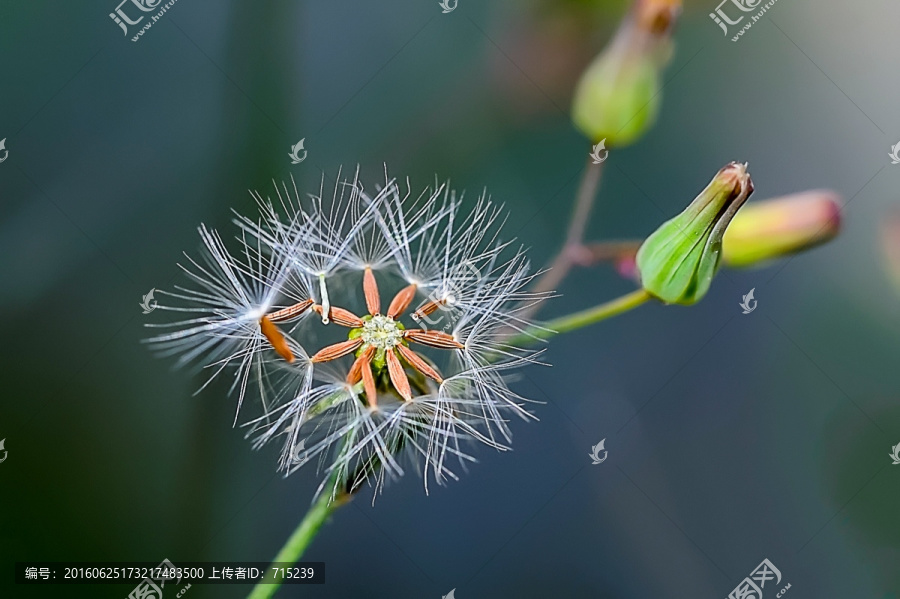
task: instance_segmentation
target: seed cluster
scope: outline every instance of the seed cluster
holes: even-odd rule
[[[465,212],[460,197],[443,185],[416,196],[389,179],[372,198],[357,180],[339,180],[332,194],[321,190],[303,201],[290,181],[277,187],[276,199],[254,194],[260,214],[238,218],[237,252],[230,252],[219,233],[201,226],[203,253],[182,266],[193,284],[159,295],[173,299],[172,305],[159,305],[182,316],[151,340],[164,352],[180,354],[181,363],[198,362],[212,378],[228,376],[239,406],[261,405],[264,412],[248,422],[259,446],[272,441],[285,441],[278,468],[290,472],[313,459],[336,480],[335,489],[354,489],[369,479],[379,488],[386,475],[402,475],[400,452],[419,454],[414,465],[440,482],[457,477],[447,468],[451,460],[473,461],[460,446],[474,440],[504,450],[510,437],[509,414],[530,417],[522,398],[506,386],[506,370],[533,362],[534,351],[514,346],[509,333],[530,328],[522,313],[547,295],[526,290],[532,279],[524,250],[512,248],[498,236],[504,212],[484,196]],[[320,320],[331,328],[326,346],[318,345],[320,326],[307,321]],[[402,288],[382,298],[377,277]],[[431,328],[430,315],[440,316],[441,328]]]
[[[361,336],[365,344],[373,346],[379,349],[390,349],[400,344],[402,337],[402,330],[396,321],[389,317],[381,315],[376,315],[364,322],[362,329]]]

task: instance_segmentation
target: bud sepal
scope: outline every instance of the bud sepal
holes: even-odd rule
[[[704,297],[718,268],[722,253],[722,244],[725,231],[737,212],[753,191],[753,185],[745,165],[733,162],[720,170],[710,183],[684,211],[661,226],[645,240],[638,251],[636,261],[643,289],[664,302],[687,305],[694,304]]]

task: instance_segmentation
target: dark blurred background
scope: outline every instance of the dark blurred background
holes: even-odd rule
[[[571,126],[567,111],[578,74],[605,44],[627,7],[626,1],[460,0],[456,11],[443,15],[437,0],[254,2],[179,1],[135,43],[109,17],[117,1],[0,3],[0,134],[10,155],[0,166],[0,429],[9,456],[0,468],[0,597],[125,597],[134,585],[46,587],[12,586],[12,563],[27,560],[269,560],[308,508],[318,478],[311,467],[285,479],[275,475],[277,447],[255,452],[232,423],[235,403],[220,383],[192,397],[201,380],[148,353],[140,299],[152,288],[171,288],[182,251],[196,252],[200,222],[231,232],[231,210],[253,211],[248,189],[271,190],[271,180],[294,176],[302,190],[315,190],[322,175],[359,164],[370,189],[389,171],[423,188],[438,176],[474,197],[484,188],[511,210],[505,233],[532,247],[533,262],[545,265],[560,245],[589,143]],[[900,295],[882,251],[881,227],[895,212],[900,171],[886,155],[900,137],[900,76],[896,70],[898,3],[781,0],[735,44],[708,18],[716,0],[689,1],[678,29],[659,122],[641,142],[610,155],[588,238],[642,237],[679,210],[730,160],[749,161],[758,199],[813,188],[832,188],[844,196],[844,231],[827,246],[765,268],[721,273],[705,300],[693,308],[653,306],[551,341],[546,367],[527,369],[515,389],[538,400],[539,423],[515,422],[514,452],[476,451],[479,461],[461,481],[425,494],[415,475],[389,486],[373,506],[367,490],[326,525],[305,558],[328,563],[326,586],[283,588],[278,597],[440,598],[455,588],[455,597],[724,597],[766,557],[781,571],[788,597],[888,598],[900,596],[900,466],[891,466],[890,447],[900,442]],[[560,315],[626,293],[632,285],[603,267],[575,271],[542,316]],[[244,597],[248,586],[193,586],[186,598]],[[609,459],[591,466],[590,447],[605,438]],[[309,158],[292,166],[287,153],[303,137]],[[757,311],[742,316],[738,302],[755,287]]]

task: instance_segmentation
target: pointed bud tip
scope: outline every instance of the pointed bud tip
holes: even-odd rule
[[[676,22],[682,11],[682,0],[643,0],[636,5],[638,21],[642,29],[653,35],[658,36],[667,34],[673,29]]]
[[[722,168],[717,174],[714,181],[725,187],[732,188],[736,196],[746,189],[748,195],[753,192],[754,187],[748,171],[749,166],[748,163],[741,163],[733,161]]]

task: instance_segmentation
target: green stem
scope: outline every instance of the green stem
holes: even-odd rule
[[[526,343],[532,339],[546,339],[558,333],[563,333],[582,328],[623,313],[640,306],[653,297],[643,289],[640,289],[610,301],[588,309],[554,319],[543,324],[541,328],[534,327],[509,339],[507,343],[511,345]]]
[[[337,508],[346,503],[349,497],[339,489],[333,498],[333,492],[340,480],[337,469],[330,479],[329,488],[323,490],[321,495],[312,506],[282,548],[275,557],[272,563],[281,565],[294,564],[299,560],[326,520]],[[281,582],[267,582],[271,579],[268,571],[263,580],[256,585],[248,596],[248,599],[269,599],[276,593],[281,586]]]

